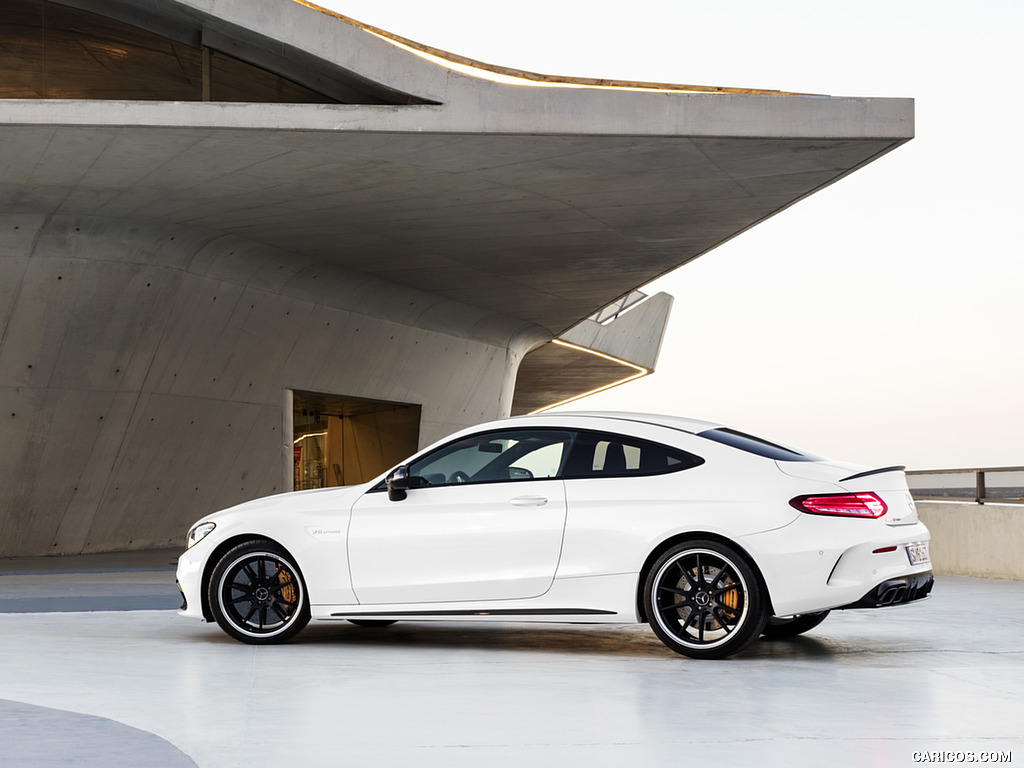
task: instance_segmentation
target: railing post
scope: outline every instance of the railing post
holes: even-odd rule
[[[972,468],[933,470],[910,470],[906,472],[912,495],[915,500],[935,501],[953,501],[958,500],[965,503],[972,499],[969,482],[966,476],[973,474],[975,479],[974,503],[981,505],[991,503],[1024,505],[1024,466]],[[937,484],[932,488],[925,487],[929,480],[919,480],[920,476],[926,476],[939,475],[946,479],[931,482]],[[990,473],[995,476],[994,485],[990,496],[987,477]],[[914,484],[922,487],[913,488]]]

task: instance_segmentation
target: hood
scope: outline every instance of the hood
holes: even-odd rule
[[[349,506],[368,488],[369,484],[323,488],[277,494],[248,501],[203,517],[199,522],[226,522],[238,516],[244,516],[248,521],[264,515],[293,515],[298,512],[337,509]]]

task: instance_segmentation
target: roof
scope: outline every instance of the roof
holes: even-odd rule
[[[600,411],[560,411],[529,415],[531,419],[541,419],[559,422],[580,418],[591,419],[613,422],[622,422],[639,423],[665,427],[694,434],[711,429],[719,428],[723,426],[719,423],[692,418],[663,414],[657,414],[634,412]]]

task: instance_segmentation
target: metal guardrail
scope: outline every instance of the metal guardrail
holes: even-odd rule
[[[992,503],[1007,504],[1024,504],[1024,467],[1000,467],[992,468],[930,470],[914,470],[906,472],[908,485],[915,500],[926,501],[972,501],[978,504]]]

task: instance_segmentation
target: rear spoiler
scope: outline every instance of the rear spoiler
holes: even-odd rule
[[[887,467],[869,470],[851,475],[838,481],[840,483],[873,475],[897,471],[903,471],[906,469],[905,465],[897,465]]]

